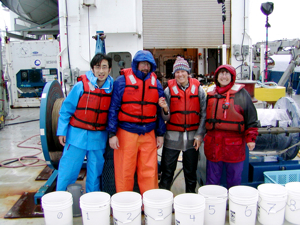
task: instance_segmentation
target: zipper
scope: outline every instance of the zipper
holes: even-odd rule
[[[145,80],[143,80],[143,87],[142,100],[144,102],[145,88]],[[140,115],[144,116],[143,110],[143,106],[141,103],[141,110],[142,114]],[[150,78],[151,80],[151,75]],[[143,118],[142,121],[143,123]]]

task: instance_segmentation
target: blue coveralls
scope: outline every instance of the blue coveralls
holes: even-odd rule
[[[60,116],[58,121],[57,136],[66,136],[66,143],[59,163],[57,184],[56,191],[65,191],[68,185],[75,183],[83,163],[85,157],[86,155],[87,161],[86,192],[100,191],[100,176],[102,172],[104,164],[104,159],[103,155],[106,147],[108,135],[107,131],[92,131],[74,127],[69,124],[70,119],[74,113],[79,100],[83,93],[83,83],[81,82],[76,83],[62,105],[60,111]],[[113,80],[112,76],[108,76],[101,89],[105,89],[106,94],[112,91]],[[97,79],[91,71],[87,71],[86,76],[91,83],[91,84],[98,88],[97,83]]]

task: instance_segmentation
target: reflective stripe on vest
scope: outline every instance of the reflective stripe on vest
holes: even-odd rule
[[[184,91],[179,87],[175,79],[169,80],[168,85],[170,92],[171,97],[170,98],[170,119],[167,123],[167,130],[180,131],[186,131],[197,130],[199,126],[200,120],[200,101],[198,95],[200,82],[193,78],[189,78],[189,87]]]
[[[124,69],[123,71],[125,78],[126,85],[124,91],[120,111],[117,118],[121,121],[131,122],[138,123],[148,123],[156,121],[157,115],[157,107],[159,96],[157,88],[157,79],[155,73],[151,73],[150,78],[144,81],[136,77],[133,72],[131,68],[129,69]]]

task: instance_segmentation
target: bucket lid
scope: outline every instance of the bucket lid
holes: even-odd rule
[[[125,192],[121,192],[114,194],[111,198],[111,206],[118,205],[118,207],[123,207],[128,208],[129,206],[136,205],[142,205],[142,201],[141,196],[139,193],[131,191],[123,191]]]
[[[182,206],[186,208],[196,208],[205,205],[205,198],[201,195],[193,193],[184,193],[177,195],[174,199],[174,205],[177,206]]]
[[[85,194],[81,196],[79,200],[80,202],[80,204],[86,204],[91,206],[94,205],[101,205],[106,204],[110,202],[110,195],[108,193],[104,192],[97,191],[95,192],[90,192]]]
[[[291,193],[295,195],[299,195],[300,197],[300,182],[290,182],[286,184],[285,187],[289,193]]]
[[[237,185],[239,186],[234,186],[229,189],[229,195],[234,196],[245,199],[258,198],[258,190],[252,187],[244,185]]]
[[[198,194],[199,194],[207,198],[207,197],[222,198],[227,198],[228,192],[226,188],[222,186],[218,185],[204,185],[198,189]]]
[[[287,195],[287,189],[283,186],[279,184],[269,183],[263,183],[265,184],[260,184],[257,188],[258,190],[260,195],[270,196]]]
[[[149,203],[158,203],[171,202],[169,201],[173,202],[173,193],[171,191],[163,189],[152,189],[145,192],[144,191],[143,197],[143,201],[145,201]]]
[[[72,194],[66,191],[55,191],[46,194],[41,198],[42,202],[43,205],[48,204],[55,205],[55,204],[62,205],[60,204],[67,202],[65,203],[73,202],[72,195]]]

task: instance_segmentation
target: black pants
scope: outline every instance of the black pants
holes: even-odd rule
[[[168,148],[163,147],[161,163],[161,180],[160,178],[159,188],[170,190],[171,188],[174,173],[176,169],[178,157],[181,151],[177,150],[173,150]],[[186,193],[195,193],[196,184],[197,180],[197,173],[196,175],[197,166],[199,151],[197,150],[196,152],[195,148],[184,151],[183,152],[183,162],[182,160],[184,175],[185,179]]]

